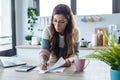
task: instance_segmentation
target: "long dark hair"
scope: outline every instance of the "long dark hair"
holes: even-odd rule
[[[64,44],[65,49],[65,53],[63,53],[67,55],[65,56],[66,58],[73,54],[74,54],[75,40],[74,42],[75,32],[75,25],[72,11],[71,10],[67,5],[63,4],[60,4],[56,6],[53,11],[51,20],[50,29],[51,34],[50,39],[51,46],[50,50],[53,51],[53,52],[57,57],[59,53],[59,35],[57,31],[56,33],[56,31],[52,22],[53,22],[53,19],[54,15],[58,14],[62,14],[67,20],[68,24],[67,22],[66,27],[64,33],[64,38],[65,46]]]

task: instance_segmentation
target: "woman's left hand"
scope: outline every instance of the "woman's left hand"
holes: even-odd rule
[[[69,59],[66,59],[65,62],[66,63],[62,66],[66,67],[70,67],[72,63]]]

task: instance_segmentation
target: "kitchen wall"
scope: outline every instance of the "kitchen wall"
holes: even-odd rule
[[[102,20],[98,22],[82,22],[81,19],[83,16],[87,17],[88,16],[96,16],[94,15],[89,15],[85,16],[86,15],[79,16],[80,15],[75,16],[75,18],[76,24],[80,31],[80,38],[85,38],[85,40],[90,41],[91,41],[92,37],[92,35],[94,32],[95,27],[106,27],[106,28],[111,24],[115,24],[120,27],[120,12],[119,14],[115,14],[103,15],[97,15],[102,18]],[[32,5],[30,2],[32,1],[24,0],[16,0],[16,39],[17,45],[25,44],[25,41],[24,37],[27,33],[28,35],[28,33],[27,26],[28,28],[27,19],[27,9],[29,6],[33,6]],[[43,28],[45,28],[43,27],[48,25],[45,25],[49,23],[49,22],[44,25],[42,22],[39,21],[41,20],[39,16],[38,18],[39,18],[38,22],[35,27],[34,32],[35,36],[36,36],[40,37],[41,33],[40,32],[42,31],[39,31]],[[42,18],[44,18],[43,16]]]
[[[17,0],[15,1],[15,5],[16,9],[15,7],[16,19],[16,45],[21,44],[25,43],[24,42],[24,38],[23,37],[26,31],[27,31],[27,26],[26,28],[27,24],[27,6],[28,8],[27,3],[28,5],[27,0]]]
[[[92,34],[94,33],[94,29],[97,27],[104,27],[109,28],[107,27],[111,24],[116,24],[119,28],[120,26],[120,14],[110,14],[108,15],[99,15],[97,16],[101,17],[101,21],[95,22],[82,22],[81,19],[83,16],[75,16],[75,20],[76,20],[77,27],[79,27],[80,32],[80,36],[81,38],[85,38],[85,40],[90,41],[92,40]],[[88,15],[93,17],[96,15]]]
[[[27,19],[27,9],[28,7],[32,7],[32,1],[34,0],[15,0],[15,8],[16,22],[16,45],[24,44],[25,42],[24,36],[28,33],[27,26],[28,28]]]
[[[81,20],[84,16],[85,18],[92,17],[93,18],[97,16],[95,15],[81,15],[83,16],[79,15],[76,15],[74,16],[77,28],[78,27],[80,31],[80,38],[85,38],[85,40],[90,41],[92,40],[92,34],[94,33],[95,29],[95,28],[99,27],[97,28],[102,28],[103,27],[108,28],[109,25],[114,24],[118,26],[119,27],[120,27],[120,23],[119,22],[120,18],[120,14],[111,14],[107,15],[96,15],[100,18],[102,19],[100,21],[86,22],[81,21]],[[47,26],[48,25],[49,25],[51,18],[52,17],[39,17],[39,19],[38,23],[37,23],[35,28],[33,29],[35,29],[34,33],[35,31],[35,36],[41,37],[38,35],[41,35],[39,30],[40,30]]]

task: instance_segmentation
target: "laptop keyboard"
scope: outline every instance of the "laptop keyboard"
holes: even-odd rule
[[[16,63],[7,61],[3,62],[6,64],[4,65],[16,65]]]

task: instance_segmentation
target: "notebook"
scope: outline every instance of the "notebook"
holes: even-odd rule
[[[46,70],[41,70],[38,66],[35,70],[39,71],[39,73],[43,73],[52,72],[63,72],[65,68],[66,67],[60,67],[65,64],[65,60],[61,57],[54,65],[50,67]]]
[[[12,67],[16,66],[25,65],[26,63],[19,60],[14,59],[4,60],[0,59],[0,66],[4,67],[5,68]]]

